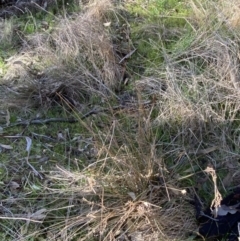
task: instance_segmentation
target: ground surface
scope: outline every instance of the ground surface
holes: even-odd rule
[[[238,1],[201,1],[128,0],[122,1],[94,0],[88,1],[54,1],[46,6],[42,0],[35,9],[31,7],[10,12],[17,7],[13,4],[2,5],[0,28],[0,148],[1,155],[0,172],[0,236],[1,240],[130,240],[134,241],[149,240],[167,240],[171,241],[192,240],[197,236],[198,227],[195,217],[195,209],[191,203],[196,194],[207,207],[214,199],[213,206],[220,200],[217,190],[224,196],[233,188],[239,185],[239,144],[240,140],[239,115],[240,18]]]

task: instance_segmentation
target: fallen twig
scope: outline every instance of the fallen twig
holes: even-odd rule
[[[32,124],[47,124],[53,122],[62,122],[75,123],[79,121],[80,118],[82,120],[88,117],[101,111],[103,110],[95,110],[93,109],[81,117],[79,118],[58,118],[40,119],[35,119],[22,121],[10,124],[11,125],[5,126],[8,127],[18,126],[21,125],[26,126]]]
[[[94,108],[85,114],[81,117],[77,118],[58,118],[40,119],[36,119],[26,120],[10,124],[11,125],[5,125],[4,128],[7,128],[21,125],[23,126],[27,126],[33,124],[48,124],[52,122],[60,122],[75,123],[79,121],[79,120],[83,120],[88,117],[92,115],[97,114],[101,112],[110,112],[113,110],[118,110],[132,107],[130,106],[123,105],[119,105],[111,108],[98,108],[100,109]],[[147,102],[142,103],[142,105],[147,105],[151,103],[150,101],[145,101]]]
[[[135,49],[133,50],[120,60],[119,63],[120,64],[125,60],[131,57],[131,55],[138,49]]]

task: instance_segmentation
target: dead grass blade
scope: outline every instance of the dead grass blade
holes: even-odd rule
[[[215,170],[211,167],[207,167],[204,171],[211,175],[212,179],[213,179],[214,187],[214,199],[212,201],[211,206],[211,210],[213,207],[216,211],[215,212],[215,219],[217,216],[217,211],[219,207],[221,207],[222,196],[221,195],[219,191],[218,192],[217,183],[217,178]]]

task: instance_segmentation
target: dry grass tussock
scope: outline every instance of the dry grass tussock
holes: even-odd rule
[[[163,66],[161,70],[156,73],[157,78],[150,77],[137,81],[138,87],[148,86],[145,90],[147,95],[155,94],[159,99],[159,106],[161,115],[159,117],[159,121],[164,121],[168,122],[169,118],[194,119],[194,117],[204,122],[210,120],[218,122],[222,122],[227,119],[232,121],[235,119],[239,109],[239,71],[238,71],[240,59],[239,58],[239,48],[238,43],[214,33],[209,36],[207,33],[198,36],[199,33],[196,33],[196,37],[187,49],[178,51],[174,55],[168,56],[168,64]],[[200,71],[195,63],[200,63]],[[219,108],[221,104],[225,108]]]
[[[206,20],[208,24],[210,20],[216,20],[217,17],[217,23],[220,24],[226,24],[227,27],[233,30],[239,30],[240,24],[240,20],[239,15],[238,13],[240,8],[239,1],[235,0],[231,1],[227,1],[221,0],[217,2],[211,1],[205,1],[191,0],[190,3],[191,7],[193,11],[194,19],[202,24],[202,26],[207,26],[202,23],[206,22]]]
[[[182,152],[193,153],[198,156],[199,150],[205,152],[204,161],[198,161],[194,164],[201,166],[201,168],[208,163],[220,169],[224,168],[228,174],[221,178],[221,188],[225,190],[232,185],[239,185],[237,179],[238,175],[238,171],[231,168],[237,168],[239,155],[237,151],[239,143],[239,117],[240,101],[239,97],[240,85],[239,78],[240,54],[239,44],[240,36],[236,30],[239,26],[235,25],[229,28],[230,21],[225,22],[231,18],[234,14],[229,10],[227,13],[222,1],[221,3],[209,2],[202,4],[198,1],[194,1],[194,5],[193,10],[196,14],[197,21],[190,27],[194,26],[194,30],[191,35],[183,36],[169,55],[165,49],[161,49],[165,57],[165,61],[158,69],[154,68],[152,70],[153,75],[142,78],[137,81],[137,87],[145,92],[145,96],[154,96],[159,114],[152,123],[153,126],[164,128],[168,134],[172,137],[166,146],[164,151],[166,155],[176,158],[176,154],[183,150]],[[210,147],[218,151],[206,153],[204,147]],[[220,14],[228,14],[225,19],[219,18]],[[212,17],[207,19],[206,16],[211,13]],[[204,8],[206,4],[212,8]],[[204,18],[205,24],[200,23]],[[182,168],[176,166],[176,170]],[[219,13],[214,15],[213,12]]]
[[[240,86],[239,77],[240,55],[239,42],[240,38],[235,28],[240,27],[236,25],[229,29],[230,17],[233,17],[237,4],[235,1],[235,7],[226,9],[224,3],[231,3],[227,1],[217,3],[207,2],[202,4],[198,1],[191,1],[192,7],[199,25],[196,25],[191,35],[183,36],[170,54],[164,49],[162,49],[165,57],[165,62],[158,69],[154,68],[152,72],[153,76],[141,78],[137,83],[138,88],[144,91],[146,96],[154,95],[157,100],[157,105],[160,113],[155,122],[172,126],[173,123],[181,123],[181,128],[184,133],[188,128],[194,130],[197,128],[203,135],[202,131],[206,130],[206,138],[209,134],[209,125],[221,125],[227,122],[232,124],[238,120],[240,98],[239,97]],[[219,15],[225,15],[224,21]],[[213,17],[208,19],[209,14]],[[218,13],[215,16],[212,12]],[[201,24],[201,19],[205,24]]]
[[[156,144],[149,139],[149,143],[138,141],[131,139],[122,132],[123,125],[117,120],[109,129],[104,139],[101,133],[94,138],[98,140],[98,153],[98,157],[96,161],[88,166],[81,172],[71,172],[59,166],[47,176],[50,186],[45,188],[52,203],[61,201],[61,207],[68,208],[68,215],[64,217],[58,217],[59,222],[53,225],[47,226],[48,232],[48,240],[55,240],[50,237],[58,238],[58,240],[72,240],[76,235],[80,236],[80,240],[127,240],[129,239],[138,241],[143,240],[184,240],[186,233],[196,230],[196,224],[194,218],[194,211],[191,205],[187,201],[186,190],[179,186],[177,179],[170,175],[164,168],[164,159],[161,160],[156,153]],[[62,191],[53,187],[57,184],[64,186]],[[147,137],[142,133],[138,135],[142,140]],[[49,209],[49,219],[53,214],[54,210]],[[43,230],[30,235],[40,235]],[[144,133],[149,137],[150,133]],[[47,217],[44,223],[47,223]]]
[[[36,103],[48,103],[53,93],[58,91],[59,86],[66,89],[67,93],[75,93],[73,98],[77,101],[82,98],[87,98],[93,94],[105,98],[113,94],[113,90],[118,89],[122,77],[121,66],[118,64],[119,60],[107,29],[104,25],[107,20],[109,14],[114,14],[114,8],[111,1],[91,1],[84,8],[82,12],[66,18],[56,19],[59,22],[50,33],[36,33],[26,36],[24,47],[20,53],[8,60],[7,71],[2,80],[9,85],[14,82],[14,91],[18,92],[24,99],[34,99]]]
[[[195,220],[193,207],[188,202],[189,198],[186,189],[188,185],[183,186],[180,181],[180,177],[172,170],[168,169],[166,159],[162,154],[158,153],[158,144],[146,118],[142,115],[136,114],[132,128],[136,128],[128,133],[123,131],[127,126],[120,120],[115,120],[114,115],[109,122],[113,124],[108,126],[101,132],[91,132],[94,138],[97,153],[95,162],[88,165],[81,171],[71,171],[59,165],[54,166],[50,171],[45,173],[43,182],[37,182],[38,189],[37,198],[33,203],[30,192],[24,193],[23,197],[15,198],[7,198],[3,200],[4,212],[0,218],[4,216],[5,221],[9,219],[9,226],[14,218],[16,222],[14,229],[11,233],[12,237],[22,240],[44,236],[48,240],[74,240],[75,236],[79,240],[104,240],[108,241],[125,240],[147,241],[158,240],[178,241],[185,240],[188,235],[197,229]],[[29,176],[25,185],[34,185],[35,181]],[[9,215],[10,211],[13,215]]]

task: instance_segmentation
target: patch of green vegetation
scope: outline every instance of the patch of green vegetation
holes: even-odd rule
[[[189,33],[191,29],[188,25],[185,18],[191,13],[184,1],[170,1],[154,0],[149,2],[139,1],[127,4],[127,8],[131,14],[138,14],[130,21],[131,29],[131,39],[137,50],[136,54],[130,59],[129,64],[135,69],[137,73],[144,73],[136,70],[140,67],[145,70],[149,68],[155,68],[163,63],[164,59],[164,51],[171,51],[177,48],[183,48],[191,42],[193,38]],[[136,21],[132,20],[136,17]],[[188,34],[184,33],[188,32]]]
[[[39,11],[35,13],[28,12],[18,17],[13,17],[4,20],[4,24],[0,40],[0,76],[3,75],[6,70],[5,63],[4,65],[4,60],[12,56],[17,53],[19,48],[21,48],[21,44],[23,40],[29,35],[37,33],[44,31],[45,32],[51,32],[53,28],[56,24],[61,16],[65,16],[67,12],[70,15],[75,12],[80,11],[80,5],[75,3],[74,1],[70,3],[64,3],[64,1],[58,1],[57,7],[56,5],[48,11]]]
[[[24,14],[17,18],[16,19],[23,33],[27,35],[35,33],[43,30],[49,32],[59,19],[67,14],[70,15],[74,13],[81,11],[80,4],[76,4],[73,0],[71,3],[66,3],[63,1],[58,1],[56,5],[55,4],[47,11],[37,11],[36,13],[32,13],[30,12],[26,14]]]
[[[185,1],[169,0],[152,0],[148,1],[138,0],[133,2],[127,3],[125,4],[127,9],[136,16],[140,16],[145,18],[149,20],[154,20],[160,16],[165,14],[169,14],[169,12],[176,15],[178,14],[183,16],[187,15],[189,10],[185,5]]]
[[[168,126],[156,125],[152,127],[152,133],[154,133],[154,139],[156,139],[157,145],[163,146],[166,144],[164,143],[169,143],[171,140],[172,130],[169,129]],[[159,148],[162,149],[162,148],[163,147]]]
[[[4,135],[12,137],[6,137],[1,140],[1,144],[8,145],[10,149],[5,148],[1,148],[0,181],[1,199],[15,198],[19,198],[18,205],[13,204],[10,209],[14,212],[18,212],[25,213],[29,212],[33,213],[46,208],[50,210],[53,209],[47,217],[47,221],[40,226],[30,222],[28,225],[25,221],[16,221],[15,230],[11,229],[12,233],[7,235],[7,227],[11,227],[15,224],[13,220],[6,220],[0,224],[6,233],[0,233],[4,238],[4,240],[11,240],[21,228],[22,236],[26,236],[26,240],[37,239],[41,240],[46,234],[46,230],[50,225],[54,225],[56,217],[60,220],[64,220],[66,216],[66,209],[62,208],[66,205],[66,200],[68,197],[66,189],[69,184],[67,177],[64,183],[59,179],[48,181],[48,176],[50,172],[56,165],[72,172],[80,171],[89,164],[89,155],[84,151],[89,151],[93,146],[91,140],[92,136],[80,122],[73,123],[58,123],[60,122],[38,125],[10,126],[4,129]],[[10,111],[10,125],[16,123],[18,119],[25,120],[30,120],[36,116],[36,112],[32,111],[25,114],[20,111]],[[73,115],[60,110],[51,109],[40,114],[42,119],[54,118],[59,117],[66,118]],[[80,180],[74,183],[76,189],[83,184],[84,180]],[[30,151],[29,156],[26,150],[28,144],[30,144]],[[31,167],[38,171],[40,176],[36,175]],[[74,208],[72,208],[73,216],[78,211]],[[50,192],[59,190],[55,195]],[[30,138],[31,142],[27,142],[26,138]],[[8,204],[4,202],[5,208]],[[83,149],[89,146],[88,150]]]
[[[30,162],[37,168],[42,166],[47,169],[54,163],[58,163],[64,165],[69,164],[68,168],[76,168],[76,165],[68,162],[68,158],[72,155],[81,157],[78,162],[79,166],[86,165],[87,157],[78,150],[79,148],[83,149],[86,144],[84,139],[91,138],[86,129],[80,122],[72,123],[51,122],[53,123],[38,125],[31,124],[28,126],[17,126],[4,129],[4,134],[13,136],[13,138],[6,138],[3,144],[12,146],[12,152],[18,152],[19,158],[23,159],[27,157],[26,147],[27,147],[26,137],[28,137],[32,140],[30,156],[31,156]],[[10,115],[10,125],[16,123],[20,116],[22,120],[31,120],[35,113],[25,115],[25,116],[12,112]],[[68,116],[62,112],[56,111],[53,109],[46,112],[41,118],[46,119],[59,117],[64,118],[68,118]],[[4,153],[3,159],[7,162],[3,165],[7,165],[10,152]],[[83,143],[81,147],[78,141],[78,137],[83,139]],[[22,137],[17,137],[20,133]],[[43,157],[43,162],[39,161]]]
[[[172,51],[173,54],[179,54],[185,52],[191,45],[195,40],[196,38],[196,34],[194,33],[195,32],[189,31],[188,32],[182,35],[177,41],[171,42],[168,46],[169,51]]]
[[[41,12],[39,12],[35,14],[30,13],[26,14],[14,19],[18,25],[19,29],[20,32],[25,36],[39,32],[44,31],[51,31],[51,30],[55,23],[56,19],[56,18],[53,14],[49,13]]]

